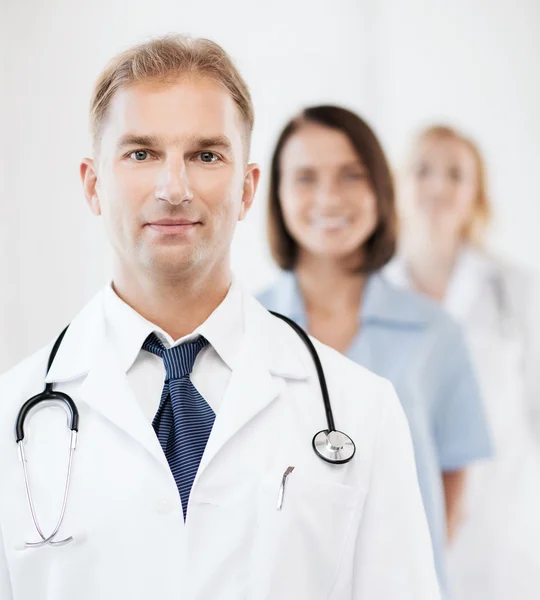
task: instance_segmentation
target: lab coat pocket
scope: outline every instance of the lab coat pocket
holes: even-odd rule
[[[253,592],[250,598],[261,600],[296,598],[322,599],[328,597],[346,549],[354,524],[358,522],[365,495],[364,491],[339,483],[325,481],[306,476],[298,469],[294,469],[287,478],[282,499],[280,511],[278,507],[283,472],[266,476],[261,484],[258,502],[257,525],[253,542],[252,564]]]

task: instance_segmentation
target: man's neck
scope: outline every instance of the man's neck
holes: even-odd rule
[[[191,333],[209,317],[225,298],[230,288],[232,275],[229,269],[223,269],[219,275],[177,278],[129,274],[118,268],[113,281],[114,290],[120,298],[147,320],[154,324],[170,335],[173,340],[177,340]]]

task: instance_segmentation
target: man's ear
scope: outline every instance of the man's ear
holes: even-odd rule
[[[243,220],[246,216],[253,203],[260,177],[260,168],[256,163],[248,164],[244,180],[241,210],[239,216],[239,221]]]
[[[98,179],[94,161],[88,158],[84,158],[81,163],[80,168],[80,175],[85,195],[86,201],[93,214],[97,216],[101,215],[101,208],[99,198],[97,192],[97,183]]]

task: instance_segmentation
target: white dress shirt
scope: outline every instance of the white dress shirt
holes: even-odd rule
[[[244,327],[241,286],[233,280],[227,295],[206,321],[190,334],[175,341],[165,331],[148,321],[122,300],[115,292],[111,283],[106,287],[103,303],[107,336],[116,350],[120,365],[127,375],[129,383],[146,417],[151,423],[158,409],[165,380],[165,366],[162,358],[142,349],[143,342],[154,332],[167,349],[196,338],[200,335],[206,338],[210,344],[198,353],[191,375],[191,381],[216,414],[226,390],[235,364],[235,360],[244,335]]]

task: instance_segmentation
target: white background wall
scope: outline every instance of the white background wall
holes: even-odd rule
[[[374,3],[378,8],[374,21],[373,41],[376,46],[371,75],[374,94],[371,116],[390,156],[398,162],[411,135],[418,126],[435,121],[449,121],[469,132],[479,142],[488,163],[491,189],[496,213],[491,246],[533,267],[540,268],[540,239],[537,232],[540,214],[540,0],[431,0],[382,0]]]
[[[272,144],[283,122],[303,105],[324,102],[340,103],[357,110],[375,125],[392,159],[398,160],[410,133],[432,119],[451,121],[469,130],[480,141],[488,159],[497,214],[492,243],[498,249],[534,267],[540,267],[540,239],[536,231],[540,213],[540,182],[537,175],[540,161],[540,4],[537,0],[393,0],[275,0],[262,4],[241,0],[194,2],[178,0],[94,0],[90,3],[73,0],[0,0],[0,54],[4,62],[0,98],[2,142],[0,149],[0,372],[50,339],[98,289],[108,276],[108,253],[98,220],[91,217],[85,206],[78,178],[79,159],[89,152],[86,114],[92,83],[106,61],[119,50],[152,35],[178,31],[214,38],[232,54],[252,89],[257,115],[252,158],[267,167]],[[255,291],[270,280],[274,273],[264,240],[264,176],[260,195],[250,218],[238,228],[233,257],[235,270]]]

